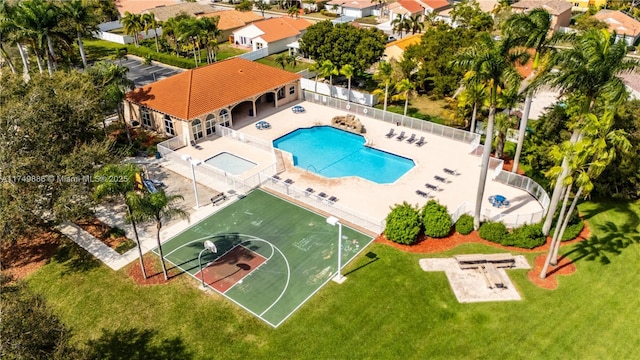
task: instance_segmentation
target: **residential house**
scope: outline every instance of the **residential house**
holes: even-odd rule
[[[388,6],[388,10],[389,18],[393,20],[399,17],[404,18],[412,17],[418,15],[422,21],[425,12],[425,8],[417,1],[413,0],[398,0],[397,2],[393,3]]]
[[[449,1],[445,0],[414,0],[418,3],[424,8],[424,12],[425,14],[433,12],[437,13],[451,7],[451,3]]]
[[[129,125],[139,124],[144,128],[156,131],[163,134],[182,137],[182,143],[187,144],[194,141],[216,135],[216,125],[230,127],[249,120],[258,115],[261,110],[280,107],[288,103],[301,99],[300,75],[240,58],[232,58],[198,68],[192,69],[134,90],[126,94],[125,103],[125,118]]]
[[[141,14],[144,10],[164,5],[167,6],[176,4],[181,2],[178,0],[115,0],[114,2],[116,7],[122,18],[126,12],[133,14]]]
[[[197,16],[200,17],[218,17],[218,29],[222,32],[219,40],[225,39],[229,39],[233,32],[234,31],[257,21],[263,20],[264,18],[258,14],[251,11],[242,12],[235,10],[221,10]]]
[[[633,72],[629,73],[624,73],[619,76],[623,81],[627,87],[627,88],[630,93],[630,97],[635,99],[640,100],[640,72]]]
[[[615,10],[601,10],[593,16],[595,18],[608,24],[610,33],[616,32],[617,41],[623,40],[629,47],[635,45],[640,37],[640,21],[637,20],[621,11]]]
[[[380,3],[372,0],[330,0],[325,6],[328,11],[346,17],[356,19],[374,15],[374,10],[380,7]]]
[[[565,0],[568,2],[572,5],[572,10],[575,11],[580,11],[584,12],[588,11],[590,7],[593,7],[597,9],[603,8],[607,4],[607,0]]]
[[[278,53],[288,49],[287,45],[296,41],[302,36],[311,23],[304,19],[284,17],[272,18],[255,22],[233,32],[233,43],[239,45],[251,48],[254,51],[264,48],[268,48],[268,55]]]
[[[215,10],[209,5],[204,5],[194,2],[188,2],[186,3],[182,3],[171,5],[162,5],[152,8],[148,8],[142,11],[142,13],[153,13],[156,20],[159,21],[165,21],[171,18],[176,16],[180,13],[184,13],[191,16],[196,16],[213,12]]]
[[[516,13],[527,13],[534,9],[539,8],[546,10],[551,16],[551,29],[554,31],[558,31],[560,27],[568,27],[570,23],[572,15],[571,13],[572,9],[571,4],[563,0],[521,0],[511,5],[512,10]]]
[[[411,46],[409,45],[419,44],[421,41],[422,34],[414,34],[395,41],[391,42],[386,45],[383,57],[384,61],[389,61],[393,59],[400,61],[402,60],[403,54],[407,47]]]

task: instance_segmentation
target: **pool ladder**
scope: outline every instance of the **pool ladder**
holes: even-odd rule
[[[310,169],[310,168],[314,168],[313,169],[316,174],[319,174],[319,172],[315,166],[311,164],[312,165],[308,165],[306,170],[307,170],[308,173]]]

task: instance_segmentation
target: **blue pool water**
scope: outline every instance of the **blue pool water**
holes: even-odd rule
[[[365,146],[365,137],[328,126],[315,126],[315,127],[298,129],[273,141],[274,147],[292,153],[295,165],[301,168],[328,178],[336,178],[350,176],[357,176],[380,184],[393,183],[408,171],[415,166],[414,162],[410,159]]]

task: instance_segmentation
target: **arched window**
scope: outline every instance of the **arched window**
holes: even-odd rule
[[[229,127],[230,125],[230,119],[228,110],[224,109],[222,110],[221,111],[219,116],[220,120],[220,125],[222,126]]]
[[[194,140],[197,140],[203,137],[202,123],[201,122],[199,119],[197,119],[192,122],[192,130],[194,138]]]
[[[215,134],[215,115],[211,114],[209,115],[208,115],[205,121],[205,123],[206,135],[209,136],[213,134]]]
[[[171,118],[169,115],[165,115],[164,118],[165,132],[170,135],[175,136],[175,133],[172,119]]]

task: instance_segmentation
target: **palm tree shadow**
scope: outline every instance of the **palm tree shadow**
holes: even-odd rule
[[[560,259],[571,256],[576,256],[572,262],[576,262],[582,259],[589,261],[598,261],[604,265],[610,264],[613,256],[620,255],[624,249],[634,244],[640,244],[640,233],[634,221],[628,222],[620,226],[613,222],[609,221],[604,224],[597,227],[604,236],[599,236],[593,235],[588,239],[580,242],[576,244],[574,249],[563,255]]]
[[[157,331],[147,329],[143,330],[135,328],[112,330],[102,329],[102,333],[98,339],[88,341],[87,345],[90,358],[102,359],[106,360],[113,359],[141,359],[150,360],[173,359],[192,359],[193,355],[186,347],[183,341],[178,337],[162,339],[158,339]]]

